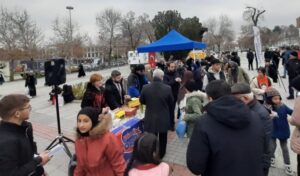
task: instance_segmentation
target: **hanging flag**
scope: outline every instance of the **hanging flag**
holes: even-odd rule
[[[259,64],[260,65],[263,58],[262,52],[262,48],[260,34],[259,28],[255,26],[253,26],[254,36],[254,44],[256,56],[258,60]]]

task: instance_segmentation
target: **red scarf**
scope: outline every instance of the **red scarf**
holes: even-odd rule
[[[259,88],[263,87],[261,86],[266,86],[267,88],[271,86],[269,80],[267,76],[266,75],[262,77],[258,76],[257,75],[257,80]]]

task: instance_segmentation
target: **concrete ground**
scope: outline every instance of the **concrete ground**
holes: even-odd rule
[[[43,151],[57,135],[57,124],[55,107],[48,101],[49,97],[48,94],[52,88],[44,86],[44,79],[42,78],[38,79],[37,92],[37,97],[31,99],[32,111],[30,120],[33,124],[34,130],[34,136],[38,146],[39,151]],[[192,175],[186,167],[185,155],[188,142],[187,138],[179,140],[174,132],[169,132],[169,136],[166,157],[165,155],[164,161],[168,162],[173,167],[175,176],[185,176]],[[60,107],[61,125],[63,134],[68,137],[74,139],[74,130],[76,123],[76,116],[80,108],[80,102],[74,102]],[[67,175],[67,171],[69,159],[65,153],[61,152],[53,157],[49,163],[44,167],[50,176],[63,176]],[[11,93],[25,93],[24,81],[16,81],[14,82],[7,82],[0,86],[0,95],[1,96]],[[283,170],[284,166],[280,146],[276,151],[276,168],[271,168],[269,176],[281,176],[285,175]],[[85,78],[77,78],[76,74],[67,75],[67,84],[73,84],[85,81],[88,81],[89,77],[93,72],[89,72]],[[117,69],[121,71],[123,75],[128,75],[130,71],[128,66],[121,67],[98,71],[105,76],[109,76],[113,69]],[[288,95],[280,85],[275,83],[275,87],[281,92],[284,101],[289,107],[293,107],[294,101],[289,101],[285,99]],[[247,60],[245,57],[245,53],[240,54],[242,66],[249,73],[250,79],[256,75],[256,71],[248,71],[247,66]],[[290,150],[290,154],[292,165],[292,169],[296,172],[296,154]],[[74,148],[73,144],[69,144],[70,151],[74,152]],[[282,79],[287,88],[287,79]],[[292,126],[290,130],[294,130]],[[283,70],[280,67],[280,72]]]

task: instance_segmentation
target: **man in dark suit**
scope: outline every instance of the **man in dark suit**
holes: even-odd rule
[[[105,86],[105,100],[106,100],[108,105],[112,110],[120,107],[123,105],[126,98],[131,98],[127,95],[124,94],[126,94],[124,88],[123,83],[122,79],[123,80],[122,76],[120,72],[116,70],[113,70],[111,74],[111,78],[106,81]]]
[[[146,111],[144,121],[144,127],[146,132],[152,133],[158,136],[160,145],[159,143],[160,158],[163,158],[166,152],[167,140],[167,131],[171,128],[170,119],[171,114],[172,116],[174,98],[173,99],[172,91],[171,87],[163,83],[164,73],[161,69],[156,69],[153,73],[153,82],[149,84],[144,86],[141,93],[140,100],[141,103],[146,105]]]

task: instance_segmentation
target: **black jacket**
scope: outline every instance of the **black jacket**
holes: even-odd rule
[[[205,114],[196,122],[194,130],[187,149],[187,166],[195,175],[210,176],[262,176],[263,174],[262,160],[263,156],[264,130],[260,120],[255,113],[250,110],[243,102],[232,96],[225,96],[209,103],[206,107],[207,113]]]
[[[120,83],[121,91],[121,96],[116,86],[111,78],[107,80],[105,84],[105,99],[108,105],[112,110],[121,107],[124,103],[124,99],[125,93],[122,82]]]
[[[164,75],[163,82],[171,87],[172,91],[172,94],[174,98],[174,101],[177,101],[178,93],[180,85],[180,83],[176,82],[175,79],[179,76],[176,71],[174,72],[170,72],[167,70],[166,70]]]
[[[173,108],[173,104],[174,100],[172,94],[172,92],[170,86],[166,85],[161,81],[156,78],[154,78],[153,82],[143,87],[140,98],[141,103],[146,105],[146,109],[144,121],[144,125],[145,131],[153,133],[163,132],[167,132],[170,128],[170,116],[174,110]]]
[[[101,112],[102,108],[106,107],[106,103],[104,95],[104,88],[100,87],[102,88],[98,89],[90,83],[88,83],[87,86],[86,90],[83,97],[81,104],[81,108],[88,107],[93,107],[99,109]]]
[[[84,69],[82,64],[79,65],[78,74],[78,78],[86,76]]]
[[[265,136],[263,137],[265,138],[264,143],[264,150],[263,167],[265,168],[269,168],[270,166],[271,153],[270,146],[271,134],[272,136],[273,123],[269,113],[266,108],[262,105],[256,100],[252,100],[248,105],[251,110],[258,114],[259,117],[264,127]]]
[[[250,50],[247,54],[247,59],[249,60],[253,60],[254,59],[254,55],[252,51],[250,53]]]
[[[269,64],[271,65],[265,67],[267,76],[270,76],[268,77],[272,78],[273,82],[276,83],[277,83],[278,77],[277,71],[277,67],[273,64]]]
[[[14,124],[2,121],[0,124],[0,175],[7,176],[26,176],[30,175],[37,176],[44,174],[44,169],[40,165],[41,161],[41,157],[33,157],[36,152],[36,145],[33,140],[32,127],[29,122],[24,122],[21,126]]]
[[[266,51],[264,54],[265,61],[271,61],[271,60],[273,57],[273,52],[271,51]]]
[[[286,64],[287,72],[288,70],[288,75],[290,80],[294,79],[297,75],[300,75],[300,60],[298,59],[289,59]]]

